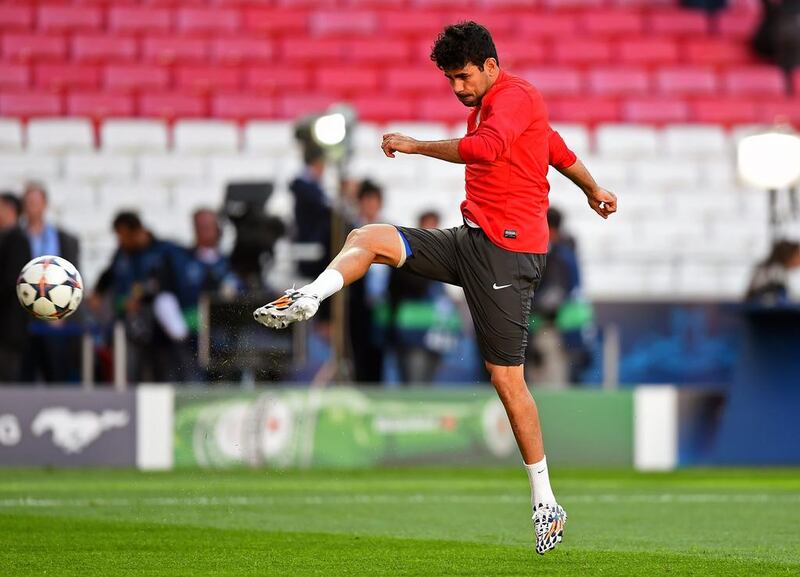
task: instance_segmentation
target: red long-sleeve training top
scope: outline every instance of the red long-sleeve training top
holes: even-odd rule
[[[529,82],[501,70],[495,83],[484,96],[480,106],[473,109],[467,120],[467,133],[460,141],[458,151],[465,163],[466,199],[460,206],[464,217],[481,227],[495,244],[510,251],[533,253],[547,253],[549,240],[547,220],[549,184],[546,178],[549,164],[559,168],[567,168],[576,162],[576,157],[557,132],[553,131],[549,124],[547,110],[540,94]]]

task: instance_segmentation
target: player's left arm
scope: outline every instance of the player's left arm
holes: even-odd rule
[[[462,139],[457,139],[438,141],[420,141],[399,133],[390,133],[384,135],[381,147],[385,155],[391,158],[395,158],[395,152],[399,152],[409,154],[420,154],[434,158],[450,162],[463,164],[464,162],[459,152],[459,144]]]
[[[551,130],[549,138],[549,161],[552,166],[569,179],[584,192],[591,208],[599,215],[605,219],[617,210],[617,200],[615,194],[600,187],[582,162],[566,145],[558,132]]]

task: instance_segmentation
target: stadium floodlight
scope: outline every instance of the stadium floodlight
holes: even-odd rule
[[[752,135],[742,139],[738,146],[738,168],[741,178],[749,184],[765,190],[778,190],[787,188],[797,183],[800,178],[800,137],[792,133],[777,131],[770,131],[764,133]]]
[[[312,125],[312,135],[319,144],[325,146],[335,146],[343,142],[347,135],[347,120],[344,114],[340,112],[333,113],[324,115],[317,118]]]
[[[327,158],[336,163],[342,170],[347,165],[351,152],[350,148],[352,135],[357,123],[357,117],[353,108],[346,104],[339,103],[332,106],[325,111],[308,115],[297,120],[295,127],[295,136],[304,147],[311,145],[321,147],[325,150]]]

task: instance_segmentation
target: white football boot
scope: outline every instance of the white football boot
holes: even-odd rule
[[[557,544],[562,541],[564,527],[567,519],[567,515],[565,511],[560,505],[556,504],[552,505],[540,503],[534,510],[532,519],[536,538],[536,552],[541,555],[555,548]]]
[[[318,296],[305,294],[293,289],[288,289],[283,296],[255,310],[253,314],[255,320],[268,328],[283,329],[293,323],[309,319],[317,312],[320,302]]]

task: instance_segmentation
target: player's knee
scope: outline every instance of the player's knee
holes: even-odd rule
[[[520,380],[516,375],[511,375],[504,371],[493,371],[491,375],[491,382],[502,401],[512,401],[516,398],[528,394],[524,380]]]
[[[351,231],[348,235],[346,239],[346,244],[349,246],[360,246],[366,243],[368,235],[368,232],[364,229],[367,227],[361,227]]]

